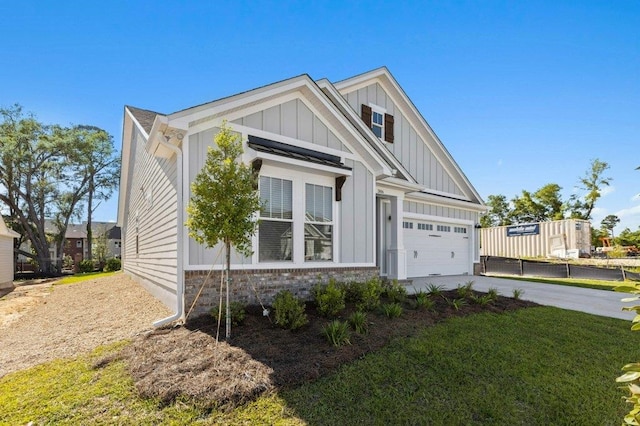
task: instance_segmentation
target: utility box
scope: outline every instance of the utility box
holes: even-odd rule
[[[591,248],[591,227],[589,221],[576,219],[566,219],[555,221],[521,224],[480,229],[481,256],[495,256],[515,258],[554,257],[566,258],[589,257]]]

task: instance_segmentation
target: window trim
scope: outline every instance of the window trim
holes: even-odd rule
[[[329,174],[317,174],[310,170],[297,170],[282,167],[282,163],[264,162],[260,171],[260,177],[269,177],[283,179],[292,181],[292,200],[293,248],[291,261],[275,261],[259,262],[259,236],[257,231],[252,240],[253,254],[251,260],[252,267],[264,268],[281,268],[286,265],[304,268],[311,267],[331,267],[337,263],[340,258],[339,245],[339,209],[340,202],[335,201],[336,187],[335,175]],[[317,185],[329,187],[332,189],[332,248],[332,261],[305,261],[304,242],[305,208],[305,188],[307,183]],[[259,211],[256,216],[259,218]]]

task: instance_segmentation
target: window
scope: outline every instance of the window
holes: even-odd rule
[[[332,261],[333,242],[332,238],[333,222],[333,196],[331,187],[316,185],[307,183],[305,186],[305,220],[304,229],[305,251],[305,261]]]
[[[115,241],[114,243],[114,247],[117,248],[121,248],[121,241]]]
[[[413,222],[403,222],[403,228],[406,229],[413,229]]]
[[[261,220],[258,231],[259,257],[259,262],[280,261],[292,261],[293,241],[292,188],[292,181],[281,179],[261,176],[259,183],[260,198],[262,207],[260,213]]]
[[[418,230],[433,230],[433,225],[431,224],[422,223],[418,223]]]
[[[76,243],[76,248],[82,248],[82,240],[77,240]]]
[[[451,227],[447,225],[437,225],[437,231],[442,232],[451,232]]]
[[[394,116],[386,113],[383,108],[361,104],[361,118],[372,130],[375,135],[386,142],[393,143],[394,141]]]
[[[465,227],[454,227],[454,232],[457,233],[461,233],[466,234],[467,232],[467,228]]]
[[[375,111],[372,111],[372,123],[371,127],[373,132],[378,138],[382,138],[384,125],[383,116],[384,115],[380,113]]]

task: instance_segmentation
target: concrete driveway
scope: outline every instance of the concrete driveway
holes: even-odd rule
[[[428,285],[433,284],[442,286],[446,289],[455,289],[459,285],[463,285],[470,281],[474,281],[473,288],[484,293],[491,288],[496,288],[501,295],[512,297],[514,289],[520,289],[524,291],[521,298],[543,305],[578,311],[596,315],[627,320],[632,320],[636,314],[632,311],[621,311],[622,307],[634,305],[634,303],[621,303],[622,298],[631,296],[624,293],[567,286],[540,283],[484,276],[433,276],[421,278],[412,278],[413,283],[409,285],[407,289],[410,294],[418,290],[427,290]]]

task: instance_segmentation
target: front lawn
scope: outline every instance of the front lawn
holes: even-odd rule
[[[568,278],[555,278],[510,276],[495,276],[491,275],[491,277],[513,280],[561,285],[594,289],[612,291],[615,287],[625,285],[625,282],[619,281],[608,281],[588,279]],[[633,283],[633,281],[628,281],[628,283]]]
[[[90,365],[114,347],[77,360],[63,360],[8,375],[0,380],[1,424],[45,423],[68,424],[408,424],[457,425],[481,424],[568,425],[618,425],[628,409],[622,399],[624,393],[615,382],[622,364],[640,359],[640,334],[630,332],[630,322],[547,307],[534,307],[503,313],[478,313],[420,329],[407,337],[396,339],[382,349],[343,366],[335,373],[315,381],[283,391],[273,392],[231,412],[209,411],[180,400],[167,406],[137,397],[134,385],[122,361],[113,362],[100,369],[92,369]]]

